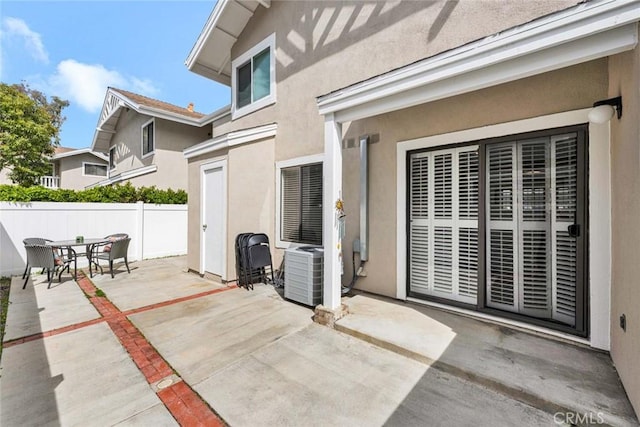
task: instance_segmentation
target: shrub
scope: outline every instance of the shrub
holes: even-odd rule
[[[41,186],[25,187],[14,185],[0,185],[0,201],[23,202],[39,201],[48,202],[87,202],[110,203],[133,203],[139,201],[156,204],[187,204],[187,193],[183,190],[159,190],[155,186],[135,188],[129,183],[122,185],[99,187],[79,191],[64,189],[48,189]]]

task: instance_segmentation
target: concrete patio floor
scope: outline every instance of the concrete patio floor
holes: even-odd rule
[[[67,280],[48,288],[36,274],[23,291],[21,279],[13,277],[0,371],[0,426],[52,425],[190,425],[174,398],[167,398],[168,390],[179,386],[197,392],[186,403],[201,399],[231,426],[278,425],[485,425],[490,426],[557,425],[571,419],[565,412],[585,414],[611,425],[639,425],[608,355],[434,309],[363,295],[345,299],[352,313],[338,322],[336,331],[311,323],[312,309],[286,301],[271,286],[257,285],[253,291],[227,286],[184,272],[185,257],[131,263],[131,275],[121,266],[113,280],[107,272],[91,279],[109,300],[94,297],[88,282]],[[200,425],[216,425],[210,417]]]

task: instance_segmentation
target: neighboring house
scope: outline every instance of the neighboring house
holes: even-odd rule
[[[55,148],[54,154],[51,158],[51,175],[40,177],[39,184],[47,188],[57,189],[57,188],[77,190],[82,190],[102,180],[107,176],[108,168],[108,159],[106,155],[100,153],[92,152],[89,148],[79,149],[59,146]],[[0,174],[0,184],[13,184],[6,175],[7,171],[3,170]]]
[[[193,110],[193,105],[184,108],[116,88],[108,88],[92,144],[92,150],[107,155],[109,164],[108,176],[95,184],[101,186],[119,183],[130,182],[135,186],[155,186],[161,189],[187,189],[187,163],[181,153],[184,149],[207,139],[211,132],[210,123],[215,116],[206,116]]]
[[[640,412],[640,365],[634,362],[640,352],[640,292],[637,285],[640,269],[636,254],[640,233],[637,214],[640,210],[640,50],[638,46],[640,2],[628,0],[575,1],[499,2],[300,2],[219,0],[187,59],[188,69],[232,88],[230,114],[213,121],[213,138],[183,151],[189,163],[189,223],[188,268],[218,275],[224,280],[235,279],[234,238],[240,232],[267,232],[280,260],[283,248],[300,244],[324,244],[324,307],[339,312],[342,282],[349,282],[351,256],[356,238],[366,275],[357,282],[357,288],[394,298],[444,306],[469,315],[493,319],[609,351],[636,412]],[[341,198],[345,204],[346,236],[342,239],[336,204]],[[595,104],[616,104],[620,96],[622,106],[593,108]]]
[[[54,156],[52,156],[52,177],[41,177],[40,183],[46,187],[79,190],[83,190],[102,180],[107,176],[108,170],[108,159],[106,155],[92,151],[88,148],[80,149],[75,149],[64,147],[57,147]]]

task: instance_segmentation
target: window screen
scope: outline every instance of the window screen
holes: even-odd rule
[[[102,176],[106,176],[107,174],[107,167],[108,166],[104,165],[85,163],[84,166],[84,175]]]
[[[245,64],[237,68],[236,108],[241,108],[270,95],[271,90],[270,59],[270,48],[267,48],[253,57]]]

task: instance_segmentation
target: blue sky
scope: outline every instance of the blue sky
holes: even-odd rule
[[[0,80],[5,83],[18,83],[23,80],[50,96],[55,95],[70,101],[70,105],[64,112],[67,118],[61,133],[61,145],[78,148],[90,147],[107,87],[113,86],[186,107],[190,102],[194,102],[196,111],[209,113],[229,103],[229,88],[188,71],[184,62],[214,6],[215,1],[11,1],[1,0],[0,5]]]

